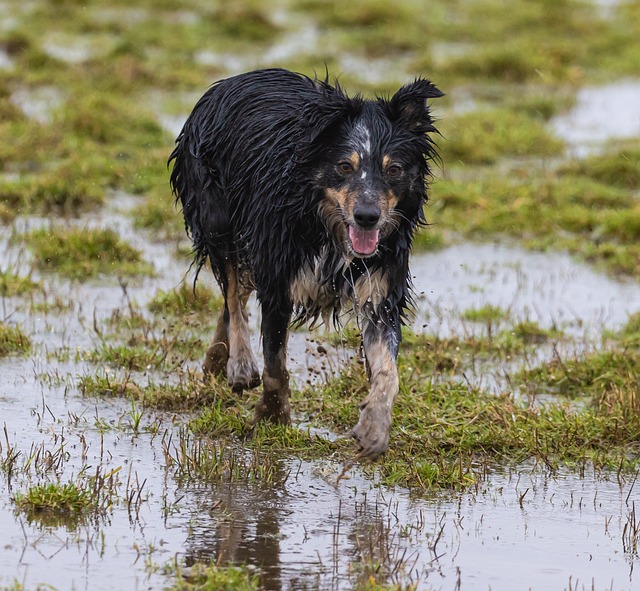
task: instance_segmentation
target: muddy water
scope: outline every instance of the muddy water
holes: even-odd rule
[[[359,563],[378,560],[391,573],[390,580],[417,583],[420,589],[555,589],[610,588],[625,590],[640,584],[633,572],[638,558],[625,547],[624,529],[636,495],[632,484],[590,475],[563,474],[551,479],[525,466],[505,474],[493,474],[478,490],[433,498],[414,498],[406,489],[387,490],[355,471],[350,480],[333,485],[341,467],[329,458],[320,463],[281,457],[270,485],[183,485],[166,466],[163,444],[185,418],[144,413],[139,433],[135,433],[130,403],[121,400],[85,399],[76,391],[76,376],[96,373],[96,367],[78,361],[61,362],[47,355],[62,346],[72,350],[94,347],[93,318],[99,320],[127,303],[120,285],[107,280],[77,286],[45,279],[70,305],[68,313],[31,313],[24,300],[8,299],[1,304],[5,321],[21,323],[37,345],[29,359],[1,359],[0,411],[2,458],[10,448],[21,453],[17,465],[22,467],[37,447],[61,459],[56,471],[29,478],[18,472],[0,479],[0,588],[21,580],[28,589],[44,583],[59,589],[159,589],[168,584],[159,567],[176,557],[189,563],[197,559],[241,562],[260,567],[262,585],[273,590],[296,588],[349,589],[362,574]],[[472,329],[458,318],[461,310],[490,303],[545,325],[555,324],[587,338],[619,325],[640,303],[639,286],[607,279],[561,255],[537,254],[503,246],[462,244],[437,253],[413,257],[413,271],[419,306],[416,328],[458,334]],[[45,525],[14,512],[13,495],[38,482],[74,480],[83,467],[106,474],[118,468],[113,507],[104,516],[76,527]],[[158,276],[128,287],[128,297],[143,305],[159,289],[173,288],[183,280],[188,261],[177,261],[171,246],[150,242],[132,229],[124,210],[135,202],[118,196],[119,208],[110,207],[105,216],[84,218],[79,224],[109,224],[135,243],[157,266]],[[290,353],[293,378],[302,383],[316,363],[307,353],[315,348],[314,336],[295,332]],[[2,241],[3,267],[26,268],[24,250]],[[340,349],[323,370],[329,375],[350,352]],[[254,311],[251,321],[256,349],[258,317]]]

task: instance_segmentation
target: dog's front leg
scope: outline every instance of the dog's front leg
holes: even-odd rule
[[[286,353],[291,312],[291,307],[268,309],[263,304],[262,332],[264,357],[263,382],[263,392],[255,408],[254,423],[266,419],[276,423],[291,424],[289,397],[290,397],[289,376],[286,366]]]
[[[399,387],[396,359],[401,336],[399,321],[384,322],[379,318],[366,319],[362,335],[368,374],[370,381],[370,392],[360,405],[360,415],[359,420],[352,433],[360,448],[359,457],[374,460],[387,451],[392,418],[392,409]]]

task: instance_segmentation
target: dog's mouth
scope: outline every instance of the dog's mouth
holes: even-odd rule
[[[374,254],[377,248],[379,240],[379,230],[377,229],[367,230],[349,225],[348,230],[349,237],[353,251],[358,255],[367,256]]]

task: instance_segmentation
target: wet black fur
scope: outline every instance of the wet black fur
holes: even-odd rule
[[[198,268],[209,259],[216,277],[224,289],[227,281],[224,261],[228,259],[251,272],[261,308],[287,321],[293,310],[289,295],[290,284],[306,262],[317,260],[324,248],[322,279],[338,292],[353,286],[358,277],[381,267],[391,276],[391,289],[386,302],[371,313],[396,333],[392,353],[397,354],[399,326],[410,304],[409,253],[415,229],[425,223],[423,207],[427,200],[426,181],[430,174],[429,162],[437,156],[427,133],[436,132],[425,101],[443,94],[428,81],[420,78],[399,90],[391,99],[366,100],[347,96],[339,86],[275,68],[247,73],[214,83],[196,105],[178,137],[169,161],[174,163],[170,181],[177,200],[181,203],[187,231],[192,239]],[[317,211],[327,185],[336,181],[332,176],[336,161],[349,147],[350,137],[358,120],[370,128],[373,156],[393,153],[407,171],[396,210],[403,214],[398,229],[382,239],[374,256],[355,259],[344,271],[344,254]],[[302,318],[314,316],[320,310],[297,310]]]

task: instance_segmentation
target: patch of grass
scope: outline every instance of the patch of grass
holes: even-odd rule
[[[498,334],[497,339],[502,342],[507,342],[514,340],[525,345],[535,345],[563,338],[562,332],[554,328],[548,329],[541,328],[536,322],[526,320],[516,324],[509,329],[505,329]]]
[[[257,591],[261,588],[258,575],[245,567],[237,566],[221,566],[214,563],[206,564],[201,562],[197,562],[189,567],[176,566],[172,565],[165,568],[165,574],[170,575],[173,579],[171,586],[166,587],[164,591]]]
[[[563,143],[546,131],[540,120],[520,112],[497,108],[465,113],[448,117],[439,124],[439,128],[445,139],[439,142],[440,150],[444,161],[450,165],[459,162],[465,165],[476,164],[493,164],[503,158],[512,158],[528,156],[550,157],[559,155],[563,149]]]
[[[302,429],[263,422],[252,428],[251,424],[255,400],[252,395],[249,400],[234,400],[228,397],[222,398],[214,405],[209,406],[197,417],[189,423],[190,430],[198,436],[205,436],[216,440],[227,438],[245,438],[249,433],[251,437],[248,442],[252,448],[256,448],[287,453],[292,453],[308,459],[312,458],[325,457],[341,449],[345,450],[345,442],[340,443],[330,441],[313,433],[308,429]]]
[[[0,320],[0,357],[6,356],[10,354],[25,354],[31,349],[31,342],[28,336],[24,334],[20,328],[8,325]]]
[[[42,214],[54,213],[65,215],[78,215],[104,203],[104,190],[98,186],[92,181],[85,178],[77,171],[71,171],[68,166],[53,172],[47,172],[36,175],[24,176],[17,180],[0,182],[0,202],[15,215],[21,215],[37,213]]]
[[[174,205],[174,201],[167,186],[166,190],[154,190],[145,195],[144,201],[132,210],[132,215],[135,227],[149,230],[154,239],[170,240],[178,240],[186,236],[183,218],[178,208]]]
[[[48,483],[50,484],[34,486],[25,493],[16,493],[14,500],[16,504],[19,508],[26,509],[36,512],[43,512],[77,514],[88,510],[92,504],[92,500],[89,491],[83,490],[73,483],[62,484]]]
[[[85,229],[53,227],[49,229],[36,230],[23,237],[33,254],[35,266],[43,271],[56,272],[70,279],[85,280],[96,277],[102,274],[136,276],[153,274],[153,266],[143,260],[140,252],[121,239],[117,233],[110,229]]]
[[[544,392],[551,392],[565,396],[574,397],[584,396],[601,397],[622,389],[634,391],[640,387],[640,357],[637,352],[627,351],[599,351],[580,358],[564,359],[557,357],[547,363],[532,369],[524,370],[519,374],[518,378],[528,389],[537,388]]]
[[[104,340],[97,348],[79,354],[79,358],[94,363],[104,363],[114,367],[131,371],[143,371],[152,369],[167,370],[174,370],[182,365],[188,360],[201,358],[204,354],[205,344],[199,336],[186,333],[180,330],[174,331],[170,330],[161,336],[141,331],[130,334],[127,343],[114,343]]]
[[[462,313],[462,318],[471,322],[484,323],[499,323],[508,319],[510,315],[509,311],[493,305],[488,304],[478,308],[469,308]]]
[[[155,315],[166,317],[182,317],[194,314],[204,317],[214,317],[224,305],[222,296],[215,293],[210,289],[200,283],[194,286],[190,283],[182,282],[180,286],[168,291],[160,290],[148,304],[148,309]]]
[[[540,462],[549,467],[564,465],[579,466],[592,462],[597,466],[625,466],[632,469],[640,435],[640,424],[635,420],[621,420],[621,413],[604,413],[593,407],[576,406],[566,403],[552,403],[531,407],[510,395],[494,396],[463,384],[447,381],[437,383],[429,377],[429,367],[415,365],[403,356],[400,363],[401,391],[396,402],[391,439],[393,443],[385,457],[375,466],[385,483],[423,488],[464,487],[481,478],[484,471],[496,465],[515,464],[529,460]],[[310,388],[296,396],[295,407],[312,416],[312,423],[323,425],[346,433],[358,420],[358,405],[368,392],[368,386],[362,366],[354,365],[346,368],[341,375],[322,388]],[[594,369],[591,381],[602,381],[603,370]],[[616,369],[608,369],[608,376],[613,379]],[[609,358],[600,367],[611,367]],[[538,383],[542,380],[536,375],[533,382]],[[583,379],[576,374],[576,382]]]
[[[25,295],[41,288],[41,284],[28,277],[23,277],[7,271],[0,271],[0,297],[13,297]]]
[[[85,353],[80,354],[80,358],[95,363],[104,363],[116,367],[132,371],[142,371],[150,369],[158,369],[164,366],[166,355],[161,349],[159,345],[155,347],[149,347],[149,343],[132,345],[122,344],[112,344],[104,343],[96,349]]]
[[[53,527],[66,526],[72,528],[76,527],[79,523],[95,510],[96,506],[90,490],[80,487],[74,483],[70,482],[66,484],[52,483],[33,486],[25,492],[17,492],[13,498],[17,510],[25,514],[28,520],[37,522],[46,527]]]
[[[448,70],[448,75],[467,79],[476,77],[510,83],[519,83],[540,80],[547,82],[579,79],[581,72],[575,67],[577,55],[581,48],[575,44],[569,44],[563,39],[557,41],[545,40],[536,46],[531,38],[520,39],[510,39],[510,44],[498,43],[482,43],[461,56],[450,59],[443,68]]]
[[[528,348],[555,339],[562,339],[562,333],[554,329],[542,329],[536,322],[524,321],[495,332],[489,331],[485,334],[471,336],[464,338],[444,338],[427,334],[415,334],[410,331],[404,331],[400,357],[412,373],[427,374],[436,380],[447,379],[455,374],[459,376],[469,369],[478,367],[478,363],[494,365],[512,360],[524,354]]]
[[[617,334],[613,334],[612,336],[619,339],[624,346],[640,346],[640,312],[636,312],[630,316],[625,324]]]
[[[226,386],[220,385],[214,380],[204,382],[189,374],[185,376],[176,384],[159,383],[151,382],[145,385],[139,384],[128,375],[121,377],[99,373],[81,376],[77,380],[77,388],[84,396],[111,397],[125,397],[133,401],[141,403],[145,407],[163,410],[186,412],[220,404],[227,406],[231,405],[235,400]]]
[[[494,238],[501,235],[517,238],[532,247],[567,250],[614,272],[633,274],[640,272],[640,250],[637,245],[640,234],[640,205],[629,192],[582,177],[559,176],[550,175],[544,178],[526,178],[522,180],[509,180],[493,177],[482,177],[478,180],[468,181],[443,180],[434,185],[432,192],[433,214],[443,227],[452,228],[467,238]]]
[[[560,168],[560,173],[565,175],[586,177],[607,185],[625,189],[636,190],[640,189],[640,145],[631,145],[625,148],[571,162]]]

